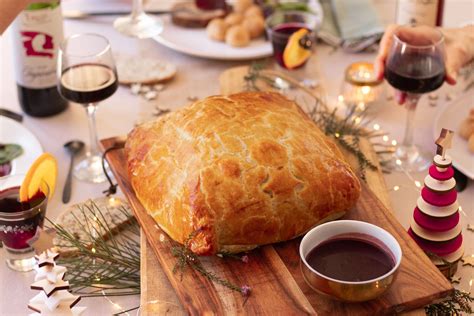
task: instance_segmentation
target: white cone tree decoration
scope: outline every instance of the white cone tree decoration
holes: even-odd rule
[[[60,254],[50,250],[48,250],[35,257],[38,262],[36,270],[35,282],[31,285],[31,289],[40,291],[41,292],[30,300],[27,307],[36,312],[30,315],[80,316],[84,311],[86,307],[78,307],[74,306],[80,301],[80,296],[75,296],[69,292],[69,282],[64,280],[64,276],[66,271],[65,267],[56,265],[55,261]]]

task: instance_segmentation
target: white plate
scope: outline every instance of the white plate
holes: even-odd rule
[[[158,36],[154,38],[159,43],[169,48],[182,53],[204,58],[222,60],[246,60],[266,57],[272,55],[272,48],[271,43],[267,41],[262,37],[256,40],[252,40],[249,46],[240,48],[236,48],[221,42],[214,41],[208,38],[205,28],[200,28],[196,29],[180,27],[173,24],[170,17],[162,17],[164,28],[163,32]]]
[[[453,165],[460,171],[470,178],[474,180],[474,153],[469,151],[467,141],[459,136],[458,132],[461,122],[468,117],[469,110],[474,107],[474,92],[471,88],[471,90],[459,98],[452,102],[447,104],[443,109],[441,109],[435,121],[433,133],[435,139],[437,139],[442,128],[447,128],[455,132],[453,139],[452,148],[448,150],[449,155],[452,157]]]
[[[11,119],[1,116],[0,117],[0,143],[12,143],[20,145],[23,149],[23,154],[12,161],[12,169],[10,175],[17,174],[26,174],[30,166],[43,151],[42,147],[36,137],[25,127],[19,123]]]

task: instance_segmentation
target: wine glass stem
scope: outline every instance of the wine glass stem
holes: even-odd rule
[[[133,4],[132,11],[131,15],[133,20],[135,20],[144,12],[143,9],[143,0],[133,0]]]
[[[420,95],[416,94],[408,94],[407,97],[406,105],[407,111],[407,115],[405,131],[404,140],[403,138],[402,146],[406,147],[410,147],[413,146],[414,142],[414,126],[415,112],[418,101],[420,97]]]
[[[88,118],[89,133],[90,139],[90,144],[89,149],[88,156],[95,156],[99,154],[98,145],[98,140],[96,126],[95,118],[96,106],[94,103],[90,103],[86,106],[86,110]]]

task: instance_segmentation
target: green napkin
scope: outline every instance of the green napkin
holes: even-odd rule
[[[363,50],[377,41],[383,33],[384,29],[377,16],[376,11],[369,0],[320,0],[324,13],[324,17],[320,33],[320,37],[332,45],[340,45],[346,50],[354,52]]]

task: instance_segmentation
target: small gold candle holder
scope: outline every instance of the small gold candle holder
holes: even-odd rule
[[[341,95],[344,102],[349,109],[355,107],[356,112],[361,112],[366,111],[368,107],[378,102],[380,98],[382,90],[382,86],[381,85],[383,81],[376,78],[373,64],[368,62],[357,62],[348,66],[345,71],[345,78],[341,90]]]

